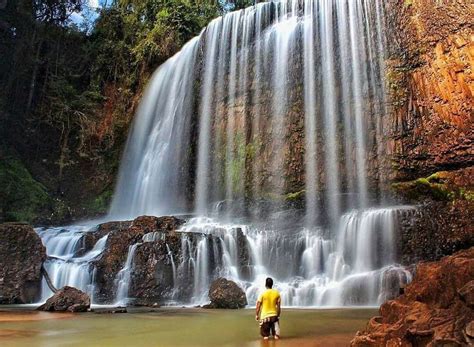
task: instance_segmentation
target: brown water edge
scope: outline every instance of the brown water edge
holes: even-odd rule
[[[254,321],[254,309],[236,310],[211,310],[192,308],[129,309],[129,314],[98,314],[94,313],[66,314],[25,311],[18,312],[12,311],[6,312],[0,308],[0,343],[1,347],[62,346],[231,346],[266,347],[347,346],[357,331],[364,328],[369,317],[377,314],[375,309],[283,309],[281,321],[282,339],[278,341],[264,341],[259,337],[258,324]]]
[[[10,311],[4,311],[0,309],[0,323],[11,322],[17,322],[36,321],[52,319],[62,319],[75,317],[73,313],[56,313],[50,312],[28,311],[24,312]]]

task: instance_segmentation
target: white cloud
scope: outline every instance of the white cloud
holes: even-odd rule
[[[100,7],[99,2],[99,0],[88,0],[88,3],[89,7],[94,8],[98,8]]]

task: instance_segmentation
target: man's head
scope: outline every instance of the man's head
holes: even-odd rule
[[[266,277],[265,286],[266,288],[271,289],[273,285],[273,279],[269,277],[267,279]]]

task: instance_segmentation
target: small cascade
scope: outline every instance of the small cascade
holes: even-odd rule
[[[68,285],[79,289],[89,294],[93,300],[94,288],[94,266],[90,263],[103,252],[107,240],[107,236],[100,238],[91,250],[84,252],[84,245],[83,241],[87,232],[90,232],[90,227],[78,226],[72,226],[65,228],[40,228],[36,230],[46,248],[48,258],[44,263],[44,268],[48,273],[53,285],[58,289]],[[42,285],[41,301],[44,301],[53,295],[47,284],[43,278]]]
[[[151,232],[146,234],[142,237],[142,241],[145,242],[155,242],[159,240],[164,240],[165,238],[165,234],[160,232]]]
[[[129,300],[128,295],[131,282],[131,278],[134,264],[133,265],[136,249],[142,243],[137,243],[130,246],[129,247],[127,256],[124,267],[120,270],[115,281],[117,291],[115,303],[117,305],[121,305],[126,306]]]
[[[208,240],[206,236],[200,238],[197,244],[194,261],[194,289],[193,294],[192,301],[199,302],[207,300],[207,294],[205,289],[207,288],[210,281],[209,272],[209,251]]]
[[[177,279],[176,267],[172,251],[171,252],[170,248],[168,244],[166,244],[166,248],[168,256],[169,256],[172,267],[173,281],[173,286],[176,286],[176,281],[177,283],[176,277]]]

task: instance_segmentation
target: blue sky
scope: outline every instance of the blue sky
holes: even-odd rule
[[[71,14],[70,18],[72,23],[79,26],[85,22],[86,20],[93,21],[97,18],[98,14],[97,11],[108,2],[111,4],[112,0],[87,0],[87,4],[84,7],[82,12],[76,13]]]

